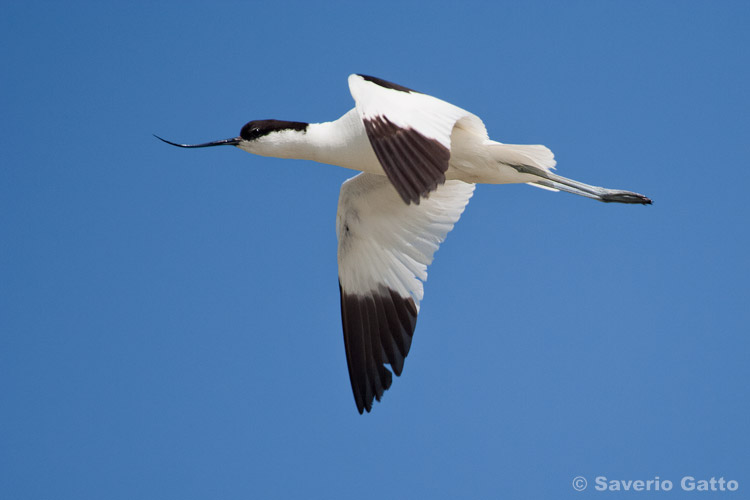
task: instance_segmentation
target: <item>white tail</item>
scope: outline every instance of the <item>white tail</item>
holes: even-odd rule
[[[542,145],[517,145],[494,143],[491,146],[494,158],[499,162],[511,167],[521,174],[530,174],[538,179],[527,183],[532,186],[555,191],[562,191],[606,202],[612,202],[634,204],[652,204],[651,199],[634,192],[603,188],[586,184],[554,174],[552,170],[556,164],[553,153],[546,147]]]
[[[543,145],[519,145],[498,143],[493,141],[490,147],[494,158],[499,162],[510,165],[527,165],[536,167],[548,172],[555,168],[556,163],[554,155],[550,149]]]

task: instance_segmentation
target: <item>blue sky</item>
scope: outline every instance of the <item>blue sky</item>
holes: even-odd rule
[[[637,494],[641,497],[678,498],[681,477],[737,479],[738,494],[701,493],[700,498],[741,498],[750,487],[748,180],[750,7],[744,2],[589,2],[490,3],[305,3],[7,3],[0,21],[2,140],[0,182],[0,497],[9,499],[256,498],[544,498],[627,497],[593,489],[596,476],[622,480],[671,479],[676,490]],[[544,143],[556,153],[559,174],[597,185],[635,190],[655,200],[651,207],[609,205],[523,186],[480,186],[458,225],[435,256],[405,372],[368,415],[359,416],[350,391],[339,314],[334,223],[339,187],[353,172],[335,167],[251,156],[231,148],[185,151],[165,146],[150,134],[188,143],[233,137],[248,120],[271,118],[316,122],[335,119],[353,106],[345,78],[352,72],[371,74],[441,97],[481,116],[493,138],[508,143]],[[579,474],[590,483],[581,493],[570,485]]]

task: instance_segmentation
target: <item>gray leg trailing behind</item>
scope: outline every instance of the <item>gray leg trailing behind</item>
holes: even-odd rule
[[[645,196],[634,192],[622,190],[618,190],[599,187],[586,184],[551,173],[537,167],[526,165],[510,165],[520,173],[531,174],[541,178],[530,183],[541,186],[571,193],[604,202],[611,202],[633,204],[652,204],[652,200]]]

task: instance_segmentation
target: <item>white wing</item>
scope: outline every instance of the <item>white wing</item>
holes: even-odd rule
[[[439,185],[445,182],[445,174],[449,165],[451,145],[451,134],[454,126],[460,121],[461,126],[487,138],[487,132],[481,120],[471,113],[444,101],[380,79],[364,75],[351,75],[348,80],[351,93],[356,103],[356,108],[372,146],[387,176],[405,203],[418,203]]]
[[[409,350],[427,274],[427,267],[432,261],[434,253],[458,220],[474,191],[474,185],[455,180],[447,181],[419,205],[408,205],[402,202],[398,194],[385,176],[363,173],[345,182],[340,193],[337,216],[338,258],[343,328],[348,367],[354,396],[359,412],[370,411],[374,397],[378,400],[391,383],[391,372],[383,365],[388,362],[396,375],[400,375]]]

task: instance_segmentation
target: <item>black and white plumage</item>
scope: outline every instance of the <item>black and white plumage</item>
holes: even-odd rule
[[[473,114],[447,102],[372,76],[350,75],[349,88],[357,106],[336,121],[315,124],[274,120],[251,121],[244,126],[239,137],[193,145],[166,143],[187,148],[232,145],[257,155],[314,160],[363,172],[342,184],[337,213],[338,258],[342,321],[348,369],[358,412],[370,411],[374,400],[379,400],[392,383],[392,372],[400,376],[412,342],[428,267],[436,250],[461,216],[474,190],[474,183],[524,183],[556,191],[560,190],[607,202],[650,204],[651,199],[636,193],[593,186],[552,174],[555,162],[552,152],[542,145],[509,145],[490,140],[482,121]]]

